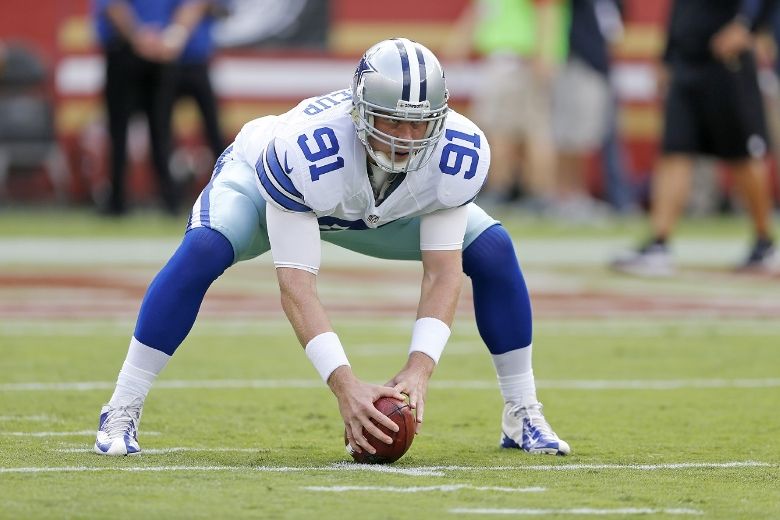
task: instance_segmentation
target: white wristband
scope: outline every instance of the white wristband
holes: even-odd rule
[[[329,377],[341,365],[351,366],[338,337],[334,332],[326,332],[318,335],[311,339],[307,344],[305,348],[305,353],[316,369],[323,380],[326,384]]]
[[[440,357],[449,338],[451,331],[449,327],[439,319],[429,317],[425,317],[417,320],[414,326],[409,354],[416,351],[424,353],[433,359],[435,363],[438,363]]]

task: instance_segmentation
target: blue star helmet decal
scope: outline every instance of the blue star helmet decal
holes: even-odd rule
[[[354,75],[355,77],[354,79],[355,85],[359,85],[363,75],[367,71],[376,72],[376,68],[375,70],[368,61],[368,56],[364,55],[361,59],[356,70]]]

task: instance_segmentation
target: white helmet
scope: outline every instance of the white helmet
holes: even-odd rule
[[[365,146],[370,157],[385,170],[395,173],[420,169],[430,158],[436,145],[442,134],[448,109],[448,93],[442,68],[438,60],[431,51],[419,43],[403,38],[395,38],[377,43],[365,52],[356,70],[352,84],[353,105],[352,116],[358,136]],[[400,139],[377,130],[374,124],[376,116],[390,119],[427,122],[427,129],[422,139],[416,140]],[[390,146],[390,154],[374,150],[369,141],[369,136]],[[409,155],[401,157],[395,152],[400,149]]]

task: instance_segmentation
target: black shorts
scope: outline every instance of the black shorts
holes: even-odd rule
[[[720,62],[712,62],[693,66],[676,64],[671,67],[672,79],[664,111],[665,119],[662,146],[663,153],[676,153],[709,155],[726,160],[738,160],[763,157],[767,152],[767,132],[762,97],[758,86],[756,66],[752,54],[744,53],[732,68]]]

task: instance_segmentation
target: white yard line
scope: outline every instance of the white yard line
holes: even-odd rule
[[[517,509],[462,508],[454,508],[447,512],[454,514],[505,515],[539,516],[554,515],[576,515],[591,516],[614,515],[642,515],[655,514],[678,515],[701,515],[705,513],[700,510],[681,508],[624,508],[608,509],[598,508],[542,509],[521,508]]]
[[[519,466],[434,466],[412,467],[358,464],[345,462],[322,466],[298,467],[249,466],[189,466],[177,465],[122,467],[71,466],[51,467],[10,467],[0,468],[0,473],[51,473],[74,472],[185,472],[231,471],[243,471],[276,473],[295,472],[326,472],[359,471],[408,475],[413,476],[445,476],[446,472],[469,471],[487,472],[528,471],[581,471],[604,470],[635,471],[674,471],[692,469],[732,469],[755,468],[777,468],[778,464],[755,461],[733,461],[731,462],[649,464],[568,464]],[[144,460],[142,456],[135,460]]]
[[[679,463],[641,464],[566,464],[519,466],[494,466],[490,467],[468,466],[430,466],[424,468],[433,471],[505,471],[514,470],[537,471],[580,471],[603,470],[624,470],[647,471],[701,469],[721,469],[767,467],[776,467],[780,465],[757,461],[733,461],[729,462]]]
[[[142,264],[158,266],[166,261],[180,242],[180,237],[160,238],[87,238],[20,237],[0,239],[0,264],[45,265],[89,265]],[[527,266],[565,266],[575,264],[579,266],[605,266],[616,253],[632,247],[631,241],[623,238],[605,238],[589,237],[580,239],[567,237],[562,239],[522,238],[516,240],[523,264]],[[730,265],[741,256],[744,246],[742,239],[729,238],[689,238],[676,245],[675,257],[680,265],[715,266]],[[323,243],[323,255],[329,265],[369,266],[413,269],[417,267],[414,262],[403,262],[375,259],[343,249],[328,243]],[[252,262],[272,265],[271,255],[264,255]],[[51,251],[57,251],[57,255],[52,255]]]
[[[711,379],[627,380],[537,380],[537,387],[545,389],[580,390],[668,390],[706,388],[780,388],[780,378],[747,378],[731,379],[713,378]],[[312,379],[226,379],[224,380],[161,380],[155,383],[155,389],[208,389],[253,388],[264,389],[268,388],[285,389],[322,389],[321,381]],[[44,391],[51,392],[112,390],[116,383],[112,381],[87,381],[83,382],[25,382],[0,384],[0,392],[23,392]],[[448,389],[495,390],[498,386],[493,380],[475,380],[453,381],[431,381],[431,388]]]
[[[374,491],[394,493],[446,492],[452,492],[464,490],[485,491],[492,491],[512,493],[535,493],[547,491],[544,487],[531,487],[519,488],[505,487],[483,486],[475,486],[467,484],[453,484],[451,485],[423,486],[395,487],[381,486],[309,486],[301,488],[308,491],[341,493],[355,491]]]
[[[264,452],[269,450],[265,448],[233,448],[221,447],[209,448],[187,447],[170,447],[172,448],[150,449],[143,449],[142,455],[161,455],[174,453],[187,452],[223,453],[225,452],[248,453],[257,453]],[[59,453],[92,453],[92,448],[61,448],[52,450]],[[144,430],[143,434],[147,434]]]
[[[0,436],[29,437],[55,437],[78,436],[95,436],[97,430],[83,430],[79,431],[64,432],[50,431],[26,432],[10,432],[0,431]],[[152,436],[161,435],[161,432],[147,431],[143,430],[143,435],[150,435]]]
[[[0,422],[11,422],[9,421],[18,422],[52,422],[57,420],[55,417],[46,415],[2,415],[0,418]]]
[[[633,336],[652,337],[669,335],[669,329],[673,329],[675,335],[697,337],[714,334],[733,336],[771,336],[780,334],[780,320],[706,318],[699,316],[680,320],[664,318],[650,320],[622,319],[618,322],[605,319],[567,320],[539,318],[537,330],[547,336],[581,336],[585,335],[604,336]],[[61,336],[78,336],[111,333],[128,335],[136,322],[130,319],[80,320],[47,320],[45,328],[41,326],[41,320],[0,320],[0,336],[34,336],[38,337]],[[191,336],[231,336],[258,335],[263,337],[288,332],[289,324],[283,320],[258,319],[254,320],[227,319],[222,320],[204,318],[199,320]],[[341,319],[335,320],[340,327],[389,331],[405,330],[410,320],[390,318],[374,319],[367,317],[362,320]],[[475,350],[481,351],[484,347],[481,340],[476,334],[472,335],[464,328],[457,333],[460,338],[454,340],[474,345]],[[387,345],[396,345],[395,340],[388,340]]]
[[[157,466],[135,467],[102,467],[80,466],[0,468],[0,473],[19,473],[26,474],[49,473],[86,472],[111,472],[115,471],[124,472],[201,472],[224,471],[230,472],[241,471],[272,473],[327,472],[346,471],[350,468],[334,465],[323,467],[274,467],[262,466],[258,467],[244,466]],[[397,468],[386,466],[376,467],[351,463],[355,470],[364,470],[376,472],[414,476],[444,476],[445,473],[416,468]]]

